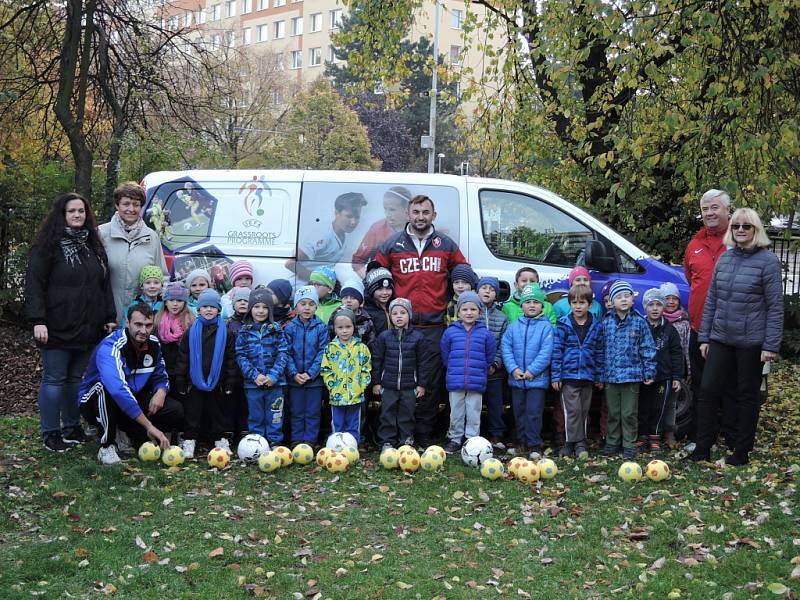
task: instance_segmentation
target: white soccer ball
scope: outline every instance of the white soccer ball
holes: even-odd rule
[[[483,437],[475,436],[467,440],[462,447],[461,452],[461,456],[464,463],[468,466],[475,467],[479,467],[482,462],[487,459],[493,457],[493,449],[491,443]]]
[[[237,454],[240,460],[246,463],[253,463],[258,461],[259,456],[270,451],[269,443],[262,435],[250,433],[243,437],[240,441],[237,448]]]
[[[357,440],[350,433],[344,432],[337,432],[332,434],[327,438],[326,447],[336,451],[337,452],[341,452],[344,447],[352,447],[357,448],[358,446]]]

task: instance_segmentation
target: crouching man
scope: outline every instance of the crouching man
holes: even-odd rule
[[[149,305],[139,302],[128,309],[126,327],[115,331],[103,339],[93,352],[78,396],[84,418],[91,424],[99,426],[100,446],[97,459],[104,465],[120,463],[118,452],[131,451],[149,439],[166,449],[170,442],[161,430],[169,432],[180,429],[184,418],[183,407],[177,400],[167,397],[169,385],[158,338],[152,334],[154,313]]]

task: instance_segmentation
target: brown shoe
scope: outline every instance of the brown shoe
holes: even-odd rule
[[[678,444],[674,432],[669,431],[664,434],[664,444],[673,450],[677,448]]]

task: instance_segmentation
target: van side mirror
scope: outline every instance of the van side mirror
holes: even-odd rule
[[[589,268],[594,269],[603,273],[611,273],[617,270],[616,259],[613,254],[601,240],[587,240],[585,251],[585,265]]]
[[[511,294],[511,287],[509,283],[501,279],[499,282],[500,291],[496,300],[496,301],[501,303],[506,301],[510,298]]]

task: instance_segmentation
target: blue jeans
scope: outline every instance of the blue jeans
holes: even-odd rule
[[[342,406],[331,406],[332,416],[332,430],[334,433],[339,432],[345,432],[350,433],[354,437],[356,441],[360,440],[361,412],[365,405],[363,402],[358,404]]]
[[[78,426],[80,422],[80,410],[78,396],[81,382],[93,350],[71,350],[56,348],[41,348],[42,368],[42,380],[38,395],[38,401],[40,413],[40,427],[43,435],[56,432]]]
[[[276,385],[270,388],[245,388],[245,393],[248,405],[248,432],[258,434],[266,438],[271,445],[283,442],[283,386]]]
[[[505,431],[505,423],[503,417],[503,379],[488,379],[486,389],[483,395],[483,399],[486,404],[487,408],[488,423],[486,428],[490,437],[495,438],[502,438]]]
[[[511,387],[513,409],[517,428],[517,441],[530,447],[538,447],[542,445],[541,433],[543,412],[546,389],[524,389]]]
[[[289,386],[289,394],[291,409],[291,442],[305,442],[313,446],[317,441],[319,434],[323,387],[319,386],[314,387],[304,386]]]

